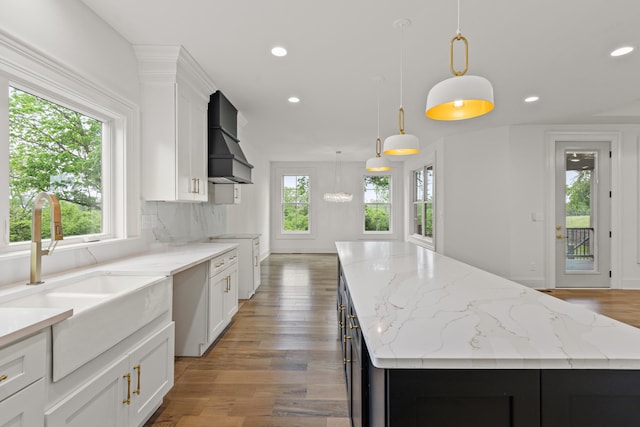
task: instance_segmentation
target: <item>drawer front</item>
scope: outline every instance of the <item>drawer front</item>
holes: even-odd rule
[[[218,256],[214,258],[210,261],[209,278],[214,276],[228,267],[237,263],[238,259],[238,254],[237,250],[233,250]]]
[[[212,277],[227,267],[229,262],[226,254],[213,258],[210,262],[209,277]]]
[[[227,265],[232,265],[237,263],[238,261],[238,255],[237,251],[232,251],[227,254],[226,255],[226,259]]]
[[[0,401],[17,392],[45,375],[46,332],[42,332],[38,334],[6,347],[0,350]]]
[[[44,378],[40,380],[21,391],[0,402],[0,427],[40,427],[44,426],[44,419],[45,391]]]

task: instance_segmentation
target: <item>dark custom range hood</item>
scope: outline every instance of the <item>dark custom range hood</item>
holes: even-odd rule
[[[247,160],[240,147],[237,137],[237,110],[220,91],[216,91],[210,98],[208,110],[208,181],[218,184],[231,184],[236,183],[251,184],[251,171],[253,167]]]

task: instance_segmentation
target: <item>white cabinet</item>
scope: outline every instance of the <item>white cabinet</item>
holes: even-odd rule
[[[43,411],[45,398],[44,387],[44,379],[41,379],[15,394],[0,402],[0,427],[36,427],[44,425]]]
[[[173,385],[174,371],[174,324],[170,323],[155,333],[88,380],[84,384],[47,411],[45,417],[47,427],[110,427],[141,426],[160,405],[164,396]]]
[[[36,427],[44,425],[43,413],[45,405],[44,381],[45,369],[46,341],[45,332],[35,335],[8,346],[0,349],[0,427]]]
[[[250,299],[261,284],[260,259],[260,234],[240,234],[232,235],[230,234],[217,236],[211,240],[214,242],[231,243],[235,243],[239,244],[238,251],[239,264],[238,269],[238,297],[241,299]]]
[[[176,324],[176,356],[201,356],[211,345],[225,329],[238,309],[238,272],[237,268],[238,256],[237,250],[234,249],[218,256],[209,261],[197,265],[178,273],[174,276],[173,317]]]
[[[210,93],[215,92],[215,87],[207,75],[183,47],[177,46],[134,46],[138,61],[142,92],[141,97],[142,119],[142,164],[143,196],[146,200],[181,201],[199,202],[208,200],[208,173],[207,112]]]
[[[212,184],[213,198],[213,204],[241,204],[241,184]]]

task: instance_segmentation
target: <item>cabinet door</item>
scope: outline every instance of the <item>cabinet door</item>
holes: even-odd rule
[[[192,179],[195,179],[195,191],[193,194],[194,199],[198,201],[208,201],[208,153],[207,128],[208,100],[201,97],[195,93],[191,107],[191,130],[192,134],[190,155],[191,155],[190,163]]]
[[[129,406],[126,401],[128,392],[132,390],[127,375],[130,375],[128,354],[108,368],[98,374],[91,380],[45,413],[46,427],[118,427],[128,425]]]
[[[226,325],[225,320],[225,309],[224,305],[226,292],[228,284],[226,270],[222,271],[209,279],[209,302],[207,314],[208,318],[208,328],[207,332],[208,344],[211,344],[218,336],[222,331]]]
[[[225,325],[229,323],[238,310],[238,275],[237,266],[226,270],[228,279],[227,290],[224,295]]]
[[[172,388],[174,381],[174,324],[173,322],[133,350],[130,356],[131,388],[131,406],[129,420],[129,426],[139,426],[161,405],[164,395]]]
[[[44,405],[44,379],[41,379],[8,398],[0,402],[0,427],[40,427],[44,425],[44,419],[43,415]]]
[[[191,169],[191,156],[193,128],[192,118],[193,114],[192,95],[187,85],[182,85],[176,84],[176,136],[176,163],[177,169],[176,173],[177,197],[178,200],[194,200],[196,188],[196,182]]]

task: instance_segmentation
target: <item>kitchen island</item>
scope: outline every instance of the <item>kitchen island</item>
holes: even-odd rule
[[[339,260],[338,310],[345,362],[345,373],[353,424],[359,426],[545,426],[640,426],[640,330],[415,245],[404,242],[358,242],[336,242]]]

